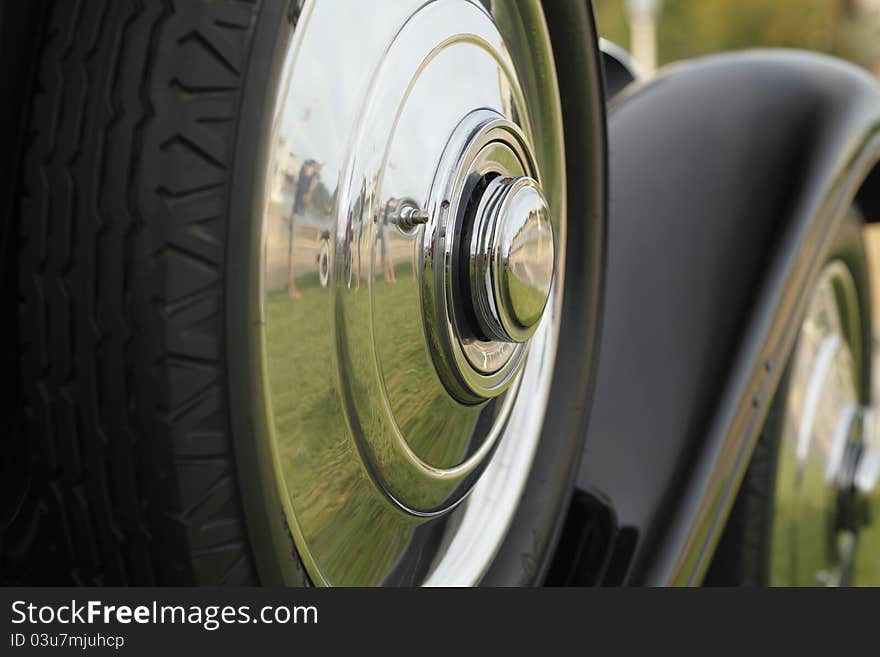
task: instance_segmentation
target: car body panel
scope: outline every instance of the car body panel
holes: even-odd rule
[[[672,67],[650,82],[629,87],[612,105],[609,115],[610,215],[606,297],[598,378],[578,487],[608,501],[619,527],[635,528],[639,536],[627,582],[642,584],[698,584],[709,562],[792,345],[811,285],[819,270],[829,234],[840,221],[880,154],[880,87],[858,68],[823,56],[784,50],[715,56]],[[861,383],[867,395],[868,374]]]

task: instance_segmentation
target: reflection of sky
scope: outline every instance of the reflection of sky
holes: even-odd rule
[[[409,196],[423,202],[434,174],[435,163],[439,160],[451,132],[464,116],[475,107],[486,107],[502,111],[497,65],[486,53],[470,43],[458,43],[446,49],[431,62],[414,87],[399,122],[389,155],[390,162],[386,174],[384,189],[392,192],[397,196]],[[443,101],[439,104],[436,98],[438,89],[442,89]]]
[[[357,107],[358,99],[362,99],[371,74],[371,62],[375,62],[381,46],[390,38],[409,10],[407,2],[399,1],[383,4],[383,11],[377,11],[374,3],[357,1],[336,1],[331,6],[312,3],[301,47],[296,60],[295,76],[291,81],[289,90],[297,100],[287,106],[300,110],[282,117],[281,131],[286,135],[292,152],[302,160],[312,157],[322,162],[321,178],[329,189],[334,190]],[[387,15],[395,10],[399,13],[397,20]],[[284,71],[285,81],[290,72]]]
[[[286,105],[288,112],[281,119],[281,131],[287,137],[290,151],[301,161],[312,157],[323,164],[320,177],[330,191],[336,189],[339,174],[373,76],[376,63],[414,8],[423,3],[415,0],[397,0],[381,4],[381,12],[374,3],[357,1],[316,2],[306,17],[308,21],[291,79],[289,70],[283,72],[293,102]],[[406,127],[407,143],[393,150],[386,172],[394,178],[396,196],[423,197],[426,190],[424,172],[433,170],[438,156],[437,143],[445,144],[450,127],[459,121],[466,110],[481,106],[500,108],[498,84],[486,84],[487,80],[497,80],[494,64],[485,53],[480,57],[474,57],[474,46],[459,46],[460,56],[442,56],[429,66],[429,79],[418,81],[409,105],[420,109],[401,119],[412,123]],[[460,30],[461,14],[456,12],[433,12],[431,34],[453,34]],[[401,153],[420,153],[418,167],[401,161]],[[388,107],[388,112],[396,112],[398,107]],[[440,102],[435,99],[438,94],[444,99]],[[285,64],[290,69],[293,59]],[[419,111],[429,106],[431,111]]]

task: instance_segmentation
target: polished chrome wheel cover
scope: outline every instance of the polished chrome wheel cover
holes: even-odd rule
[[[481,579],[503,539],[526,480],[540,436],[556,348],[561,300],[566,219],[561,114],[548,35],[537,3],[493,3],[490,14],[480,2],[439,0],[434,2],[306,3],[284,56],[266,165],[260,277],[262,359],[260,369],[268,431],[256,447],[268,454],[265,475],[282,501],[291,537],[311,580],[318,584],[475,584]],[[278,559],[295,568],[289,552]]]
[[[855,499],[874,490],[877,478],[874,425],[871,413],[858,391],[860,364],[853,356],[847,331],[847,319],[851,322],[858,305],[855,284],[847,267],[839,260],[825,267],[811,300],[801,330],[793,360],[777,469],[770,560],[770,583],[776,585],[836,585],[852,583],[853,567],[857,546],[858,522],[851,517]]]

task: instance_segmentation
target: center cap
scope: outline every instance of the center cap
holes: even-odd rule
[[[492,340],[523,343],[532,336],[537,328],[550,294],[554,268],[554,241],[548,205],[536,181],[529,177],[496,177],[485,190],[476,215],[471,248],[471,282],[476,318],[483,333]]]
[[[424,213],[422,296],[425,327],[436,369],[450,394],[464,404],[479,404],[504,393],[515,384],[527,352],[529,340],[538,328],[550,295],[555,263],[554,237],[549,208],[538,182],[540,178],[528,139],[517,125],[489,110],[477,110],[465,117],[449,137]]]

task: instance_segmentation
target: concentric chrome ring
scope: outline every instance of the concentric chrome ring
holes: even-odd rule
[[[540,177],[525,136],[517,126],[495,111],[481,109],[468,114],[454,130],[440,160],[427,205],[431,221],[426,225],[422,245],[424,272],[422,289],[427,334],[438,373],[452,395],[464,404],[479,403],[502,394],[513,382],[524,360],[528,346],[477,335],[470,281],[473,260],[470,242],[486,187],[494,177]]]
[[[281,500],[290,537],[312,581],[318,584],[472,584],[479,581],[503,540],[526,481],[541,432],[552,376],[561,304],[565,222],[564,158],[559,100],[548,35],[537,3],[496,3],[489,12],[482,4],[465,0],[437,0],[432,2],[340,3],[307,2],[286,51],[278,86],[266,173],[260,270],[260,378],[266,395],[256,401],[269,429],[258,441],[266,482]],[[541,322],[528,344],[488,340],[475,334],[467,310],[468,241],[464,240],[482,189],[493,176],[528,177],[543,187],[557,247],[556,278]],[[288,546],[275,538],[272,548],[285,568],[295,569]]]

